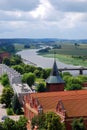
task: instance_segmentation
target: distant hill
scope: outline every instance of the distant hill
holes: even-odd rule
[[[47,38],[37,39],[23,38],[17,38],[13,39],[0,39],[0,45],[5,43],[6,45],[6,43],[9,44],[7,43],[12,44],[16,43],[25,44],[34,44],[41,43],[39,44],[43,43],[41,44],[47,44],[47,45],[55,43],[80,43],[87,44],[87,39],[75,40],[64,39],[52,38]]]

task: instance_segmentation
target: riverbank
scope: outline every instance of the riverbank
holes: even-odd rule
[[[70,65],[68,64],[72,65],[77,66],[87,67],[87,60],[81,59],[80,59],[77,57],[75,58],[71,56],[67,55],[56,54],[56,60],[57,60],[64,63]],[[53,58],[54,57],[53,54],[39,54],[44,57]]]
[[[43,48],[38,51],[39,53],[39,55],[41,55],[45,57],[52,58],[54,57],[54,51],[56,53],[55,56],[57,60],[66,64],[70,64],[76,66],[80,66],[87,67],[87,44],[79,44],[79,46],[75,46],[74,44],[61,44],[61,48],[58,49],[57,46],[52,48],[51,49],[47,47],[48,48],[43,49]]]
[[[27,61],[31,62],[30,61],[39,67],[46,68],[52,68],[53,62],[54,62],[54,58],[52,57],[53,58],[49,57],[45,57],[41,55],[38,55],[37,53],[37,49],[31,49],[27,50],[23,50],[17,53],[19,56],[20,54],[23,59],[26,59],[26,61]],[[67,68],[71,67],[75,67],[71,64],[66,64],[62,62],[60,62],[57,58],[57,64],[59,68],[62,68],[69,67]]]
[[[37,54],[37,49],[32,49],[28,50],[24,50],[17,53],[19,55],[23,58],[27,60],[32,62],[33,63],[37,65],[37,67],[48,68],[52,68],[54,62],[54,58],[43,57],[43,56]],[[58,60],[56,61],[58,68],[58,69],[63,68],[79,68],[82,66],[77,66],[69,64],[64,64],[66,63],[61,62]],[[67,71],[69,72],[73,75],[79,75],[79,71],[75,70],[76,71]],[[83,74],[87,74],[87,71],[84,71]],[[29,64],[28,62],[27,64]]]

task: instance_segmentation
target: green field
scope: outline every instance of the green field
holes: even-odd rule
[[[56,52],[55,56],[56,58],[57,59],[62,62],[69,64],[78,65],[82,66],[86,66],[87,68],[87,44],[81,44],[78,46],[77,47],[73,44],[63,44],[61,48],[62,49],[52,49],[48,52],[50,53],[46,53],[40,54],[47,57],[54,57],[54,52]]]
[[[24,45],[23,44],[15,43],[14,44],[16,51],[19,51],[24,49]]]

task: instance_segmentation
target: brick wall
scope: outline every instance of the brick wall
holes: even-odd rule
[[[63,83],[61,84],[47,84],[47,91],[49,92],[60,91],[64,91],[64,84]]]

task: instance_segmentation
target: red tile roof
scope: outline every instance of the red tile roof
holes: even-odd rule
[[[64,107],[66,111],[68,117],[72,117],[83,116],[87,116],[87,90],[79,90],[77,91],[70,91],[54,92],[38,93],[31,94],[31,96],[35,98],[37,97],[39,102],[43,107],[43,111],[45,112],[50,111],[54,111],[54,112],[56,111],[56,107],[58,103],[59,100],[62,100]]]
[[[76,99],[72,99],[64,100],[62,101],[65,109],[66,111],[67,118],[68,117],[78,117],[87,116],[87,97],[81,97],[83,98]]]

